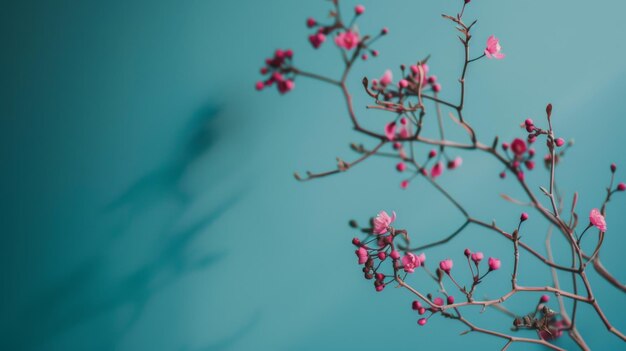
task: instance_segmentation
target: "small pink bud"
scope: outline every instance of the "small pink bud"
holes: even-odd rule
[[[611,171],[612,172],[614,173],[616,171],[617,167],[615,163],[612,163],[610,167]]]
[[[412,303],[412,309],[415,310],[420,310],[418,309],[422,308],[422,306],[420,302],[416,300],[415,299]]]
[[[562,138],[558,138],[557,140],[556,138],[555,144],[556,142],[557,147],[560,147],[564,145],[565,144],[565,140]]]
[[[505,172],[501,172],[499,175],[500,178],[503,179],[506,177],[506,173]]]
[[[264,86],[264,82],[260,81],[255,84],[255,87],[258,92],[259,91],[263,90]]]
[[[408,180],[403,180],[400,185],[401,188],[404,189],[408,188],[409,182]]]
[[[382,283],[383,279],[384,281],[385,275],[381,273],[376,273],[376,275],[375,276],[377,281],[381,281]]]
[[[530,148],[528,151],[528,153],[530,156],[534,156],[536,152],[534,148]]]
[[[455,302],[454,296],[451,295],[447,297],[447,304],[454,304],[454,300]]]
[[[352,244],[356,246],[360,246],[361,244],[361,243],[359,239],[355,237],[355,238],[352,239]]]
[[[520,170],[520,171],[517,172],[517,176],[518,180],[523,181],[524,181],[525,177],[525,176],[524,172]]]
[[[268,69],[267,67],[263,67],[260,69],[260,73],[263,75],[267,74],[268,73]]]
[[[365,7],[362,5],[358,5],[355,7],[355,11],[356,15],[360,15],[364,13],[365,11]]]
[[[437,151],[433,149],[432,151],[431,149],[428,155],[429,158],[433,158],[437,155]]]
[[[378,253],[378,258],[382,261],[384,261],[385,260],[387,256],[385,252],[382,251]]]
[[[440,297],[435,297],[437,298],[433,299],[433,303],[438,306],[443,306],[444,302],[444,300]]]
[[[398,84],[400,88],[404,88],[408,87],[408,81],[404,79],[401,79]]]
[[[431,76],[429,76],[427,80],[429,84],[435,84],[437,81],[437,77],[433,75]]]
[[[525,165],[528,170],[533,170],[535,166],[535,165],[534,161],[528,160],[526,162],[525,160]]]
[[[522,213],[520,217],[520,221],[522,222],[526,221],[529,217],[529,215],[528,214],[524,212],[525,213]]]
[[[453,262],[451,259],[447,259],[442,261],[441,261],[439,265],[440,269],[446,273],[449,274],[453,266]]]
[[[509,146],[509,144],[507,143],[502,143],[502,147],[504,151],[505,149],[505,151],[508,150]]]
[[[385,27],[381,30],[381,34],[383,35],[387,35],[389,32],[388,28],[386,27]]]
[[[482,252],[474,252],[476,253],[472,253],[471,256],[472,261],[474,261],[476,265],[477,264],[484,258],[484,256]]]
[[[285,52],[285,57],[290,58],[292,58],[294,54],[292,49],[287,49]]]
[[[531,135],[530,135],[527,140],[529,144],[531,144],[535,142],[537,138],[535,137],[537,136]]]
[[[362,60],[366,61],[368,59],[368,55],[366,54],[362,54],[361,59],[362,57]]]
[[[619,191],[626,191],[626,184],[622,182],[618,184],[617,189]]]
[[[417,323],[419,324],[417,325],[423,326],[427,323],[427,319],[426,318],[422,318],[420,319],[419,319]]]
[[[490,257],[488,261],[489,269],[490,271],[494,271],[499,269],[501,266],[501,261],[498,259],[491,257]]]
[[[461,166],[463,161],[461,157],[457,157],[453,160],[448,162],[447,167],[447,168],[452,170],[457,168]]]
[[[550,299],[550,297],[549,296],[544,294],[540,298],[540,302],[543,303],[547,303]]]
[[[309,41],[314,48],[319,48],[326,39],[326,36],[322,33],[317,33],[310,36],[309,37]]]
[[[421,307],[417,310],[419,314],[419,315],[423,315],[426,311],[427,310],[423,307]]]
[[[441,90],[442,89],[440,84],[438,83],[437,83],[433,85],[432,88],[434,92],[440,92]]]
[[[524,123],[525,123],[525,126],[533,126],[534,124],[533,120],[529,118],[527,119],[526,119]]]
[[[430,176],[434,179],[440,176],[443,172],[443,166],[442,162],[437,162],[432,168],[430,172]]]
[[[379,56],[379,51],[377,50],[373,50],[372,53],[373,56],[375,57]]]
[[[395,260],[399,259],[400,255],[398,251],[394,250],[393,250],[390,255],[391,258]]]
[[[468,248],[467,247],[464,251],[464,255],[467,257],[469,257],[471,254],[471,250]]]
[[[402,172],[406,170],[406,164],[402,162],[399,162],[396,166],[397,171]]]
[[[307,27],[311,28],[317,25],[317,24],[316,20],[310,17],[309,17],[306,22],[307,26]]]
[[[381,285],[377,285],[375,288],[377,292],[381,292],[385,287],[385,284],[379,284]]]

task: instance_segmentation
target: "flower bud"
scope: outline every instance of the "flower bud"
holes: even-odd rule
[[[426,318],[422,318],[420,319],[419,319],[417,323],[419,324],[417,325],[423,326],[427,323],[427,319]]]
[[[558,138],[557,140],[556,138],[555,144],[556,142],[557,147],[560,147],[564,145],[565,144],[565,140],[562,138]]]
[[[451,295],[447,297],[447,304],[449,305],[454,304],[455,298],[454,300],[454,296]]]
[[[611,171],[612,172],[614,173],[616,171],[617,167],[615,163],[612,163],[610,167]]]
[[[490,257],[488,261],[489,269],[490,271],[494,271],[499,269],[501,266],[501,261],[498,259],[491,257]]]
[[[355,238],[352,239],[352,243],[356,246],[360,246],[361,244],[360,240],[359,239],[355,237]]]
[[[402,172],[406,170],[406,164],[402,162],[400,162],[396,165],[396,169],[398,172]]]
[[[420,302],[416,300],[415,299],[412,303],[412,309],[415,310],[420,310],[418,309],[422,308],[422,306]]]
[[[626,184],[622,182],[618,184],[617,189],[619,191],[626,191]]]
[[[394,250],[393,250],[390,255],[391,258],[395,260],[399,259],[400,255],[398,251]]]
[[[355,13],[356,15],[360,15],[364,13],[365,11],[365,7],[362,5],[357,5],[355,8]]]
[[[469,248],[466,248],[464,251],[464,255],[467,257],[469,257],[471,254],[471,252]]]
[[[545,294],[541,296],[540,301],[542,303],[547,303],[550,299],[551,298],[547,295]]]
[[[387,256],[385,252],[383,251],[382,251],[377,254],[378,258],[382,261],[386,259]]]
[[[520,221],[522,222],[526,221],[529,217],[529,215],[528,214],[524,212],[525,213],[522,213],[520,217]]]

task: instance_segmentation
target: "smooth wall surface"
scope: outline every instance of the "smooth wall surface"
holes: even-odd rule
[[[391,287],[379,294],[361,276],[350,242],[349,218],[364,221],[382,209],[397,211],[397,225],[409,229],[416,244],[444,237],[464,219],[424,181],[415,181],[406,192],[397,186],[402,179],[391,160],[375,159],[338,176],[304,184],[294,181],[292,172],[333,168],[336,155],[351,160],[350,141],[372,143],[352,131],[339,90],[299,78],[294,92],[280,98],[275,91],[253,91],[264,59],[277,48],[294,48],[296,64],[304,69],[337,75],[341,59],[330,41],[318,52],[309,47],[306,17],[324,18],[330,5],[325,1],[24,1],[7,3],[0,13],[1,60],[0,195],[0,345],[3,350],[399,350],[503,347],[503,341],[477,335],[457,336],[465,328],[437,317],[419,329],[408,293]],[[553,102],[555,127],[561,136],[577,140],[556,177],[568,203],[578,190],[581,218],[603,199],[611,161],[620,165],[620,179],[626,181],[626,154],[623,147],[625,81],[623,23],[626,2],[606,0],[592,2],[475,0],[465,14],[478,19],[473,54],[479,54],[489,34],[499,36],[507,59],[476,62],[468,74],[467,115],[486,143],[498,133],[503,141],[523,134],[517,125],[527,117],[541,121],[546,103]],[[453,27],[440,18],[440,13],[457,13],[460,1],[363,0],[368,11],[359,22],[360,31],[374,33],[386,25],[392,34],[377,44],[381,57],[358,65],[349,81],[358,111],[371,126],[385,123],[383,114],[365,111],[360,82],[363,75],[378,77],[385,70],[431,55],[431,70],[442,81],[444,98],[457,99],[462,52]],[[514,181],[498,179],[499,165],[479,154],[459,153],[465,159],[462,168],[440,179],[476,216],[512,229],[522,209],[499,199],[499,193],[524,198]],[[495,297],[507,291],[511,264],[510,244],[479,228],[472,228],[446,247],[427,252],[430,265],[447,256],[460,260],[465,246],[503,259],[503,268],[481,287],[481,295]],[[626,199],[622,194],[610,203],[603,263],[622,281]],[[592,310],[583,306],[577,321],[593,349],[614,350],[625,347],[622,342],[608,333]],[[593,275],[596,293],[609,318],[622,330],[626,329],[624,296]],[[522,253],[521,284],[549,284],[550,274],[533,257]],[[524,238],[542,251],[547,224],[532,212]],[[495,310],[468,313],[469,318],[506,331],[512,321]],[[514,298],[508,306],[517,314],[527,314],[538,296]],[[541,166],[528,177],[535,189],[547,181],[547,172]],[[420,287],[436,291],[423,272],[413,278]],[[569,251],[557,250],[557,260],[569,261]],[[343,0],[346,13],[357,3]],[[533,347],[516,345],[510,349],[525,350]]]

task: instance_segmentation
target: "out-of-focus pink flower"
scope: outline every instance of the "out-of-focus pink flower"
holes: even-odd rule
[[[356,6],[355,7],[355,11],[356,15],[360,15],[364,13],[365,11],[365,7],[362,5],[358,5]]]
[[[408,87],[409,84],[407,80],[403,79],[401,79],[398,84],[399,88],[404,88]]]
[[[358,264],[363,264],[368,261],[369,256],[367,250],[363,247],[361,247],[355,251],[356,254],[358,258]]]
[[[385,127],[385,134],[388,140],[392,141],[395,137],[396,123],[394,122],[389,122]]]
[[[357,33],[348,30],[348,31],[340,33],[335,39],[335,41],[336,45],[347,50],[351,50],[357,46],[359,42],[359,37]]]
[[[501,266],[501,262],[500,260],[496,258],[490,257],[488,260],[489,270],[491,271],[498,270]]]
[[[461,166],[463,161],[461,157],[459,156],[453,160],[448,162],[447,168],[452,170],[457,168]]]
[[[322,33],[317,33],[309,36],[309,40],[313,47],[317,49],[318,48],[319,48],[326,39],[326,36]]]
[[[453,266],[453,261],[450,259],[445,259],[447,260],[440,261],[439,268],[445,272],[449,274]]]
[[[387,211],[381,211],[373,221],[374,225],[374,234],[383,234],[387,232],[388,228],[391,224],[396,218],[396,214],[392,210],[392,214],[391,218],[386,212]]]
[[[607,225],[605,219],[605,218],[598,209],[594,208],[595,209],[592,209],[589,216],[590,220],[590,223],[601,231],[605,233],[607,229]]]
[[[263,90],[263,89],[265,86],[266,85],[262,82],[260,81],[255,84],[255,87],[258,92],[259,91]]]
[[[417,255],[421,263],[421,265],[425,265],[424,264],[426,260],[426,257],[424,253],[420,253],[422,254]]]
[[[379,80],[380,84],[384,86],[386,86],[392,83],[393,79],[393,75],[391,69],[390,71],[389,69],[385,71],[383,75]]]
[[[413,273],[415,268],[421,266],[421,263],[418,256],[414,255],[414,254],[409,252],[409,253],[402,257],[402,261],[403,267],[405,272],[409,273]]]
[[[443,167],[442,162],[437,162],[432,168],[430,174],[431,178],[433,178],[433,179],[438,177],[442,174],[443,170]]]
[[[476,265],[477,264],[484,258],[484,256],[482,252],[474,252],[476,253],[472,253],[471,256],[472,261],[474,261]]]
[[[506,56],[499,51],[501,51],[501,47],[499,43],[499,41],[495,36],[491,35],[488,39],[486,48],[484,52],[485,54],[488,58],[502,59]]]
[[[515,138],[517,139],[514,139],[510,146],[512,151],[515,155],[519,156],[523,155],[526,151],[527,150],[527,146],[523,139],[517,138]]]

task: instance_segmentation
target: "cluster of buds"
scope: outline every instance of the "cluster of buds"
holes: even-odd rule
[[[269,77],[263,81],[258,81],[255,88],[259,91],[274,84],[276,84],[279,93],[284,94],[294,89],[295,85],[294,79],[295,75],[292,69],[293,52],[290,48],[285,50],[277,49],[272,57],[265,60],[266,66],[262,67],[260,71],[261,74]]]
[[[425,61],[411,65],[407,71],[405,64],[400,66],[401,74],[401,79],[395,84],[393,84],[393,72],[388,68],[379,79],[371,79],[370,95],[376,94],[376,96],[381,96],[384,101],[389,101],[396,97],[400,102],[404,96],[410,95],[417,96],[417,94],[429,89],[436,93],[441,92],[441,87],[435,75],[429,75],[429,67]]]

